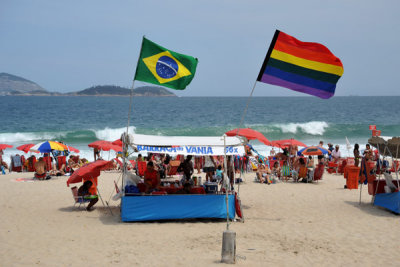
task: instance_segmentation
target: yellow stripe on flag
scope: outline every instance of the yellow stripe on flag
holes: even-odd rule
[[[274,49],[271,54],[272,58],[286,62],[306,68],[311,69],[318,71],[334,74],[340,76],[342,76],[343,72],[343,67],[337,66],[335,65],[318,62],[297,57],[290,54],[279,51]]]

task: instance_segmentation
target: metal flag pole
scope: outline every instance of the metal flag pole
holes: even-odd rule
[[[224,178],[223,187],[225,183],[227,186],[225,189],[225,196],[227,215],[227,227],[225,231],[223,232],[222,247],[221,258],[221,262],[228,263],[235,263],[236,255],[236,234],[234,231],[230,231],[229,228],[229,201],[228,197],[229,179],[227,169],[228,169],[226,155],[226,134],[223,135],[224,143]]]
[[[123,178],[127,174],[127,160],[128,144],[129,138],[128,133],[129,135],[129,129],[131,114],[133,103],[133,96],[135,79],[137,70],[137,66],[139,65],[140,55],[142,49],[143,43],[143,41],[142,41],[136,67],[135,76],[132,81],[132,83],[130,91],[130,98],[128,116],[127,126],[126,133],[123,137],[121,141],[123,142],[123,152],[122,150],[123,156]],[[124,179],[123,179],[122,180],[122,188],[124,188]],[[143,38],[145,37],[144,35]]]

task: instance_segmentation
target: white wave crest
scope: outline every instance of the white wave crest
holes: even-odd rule
[[[106,127],[105,129],[101,130],[92,130],[94,131],[97,138],[101,140],[111,141],[115,141],[115,140],[120,138],[122,134],[122,133],[126,131],[126,127],[113,129],[111,128]],[[135,131],[135,127],[130,125],[128,133],[134,133]]]
[[[302,123],[277,124],[273,126],[280,128],[284,133],[291,133],[295,134],[300,130],[304,132],[305,133],[312,135],[323,135],[325,131],[325,129],[329,126],[327,122],[321,121],[310,121],[312,122]]]
[[[32,132],[28,132],[24,133],[0,133],[0,143],[10,143],[27,142],[25,143],[46,140],[60,139],[65,136],[66,136],[67,132],[61,133],[63,132],[36,132],[38,133]]]

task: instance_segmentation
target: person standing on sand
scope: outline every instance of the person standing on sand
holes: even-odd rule
[[[273,147],[272,148],[270,152],[270,156],[275,156],[276,153]]]
[[[332,154],[332,159],[334,162],[338,162],[341,157],[341,152],[339,150],[339,145],[336,145],[334,151],[333,149],[331,156]]]
[[[97,161],[95,160],[100,159],[100,151],[96,148],[94,148],[94,161]]]
[[[147,168],[144,173],[144,181],[146,188],[146,192],[147,194],[150,193],[154,190],[159,188],[160,184],[160,177],[159,172],[155,170],[153,161],[149,161],[147,164]]]
[[[356,143],[354,146],[354,148],[353,153],[355,162],[354,165],[356,167],[358,167],[360,159],[359,145]]]
[[[201,172],[201,167],[202,157],[200,156],[195,156],[195,163],[197,171],[197,174],[200,174]]]
[[[211,183],[213,176],[213,174],[215,170],[215,164],[214,160],[212,156],[205,156],[205,161],[204,165],[203,170],[206,174],[206,181],[210,181]]]

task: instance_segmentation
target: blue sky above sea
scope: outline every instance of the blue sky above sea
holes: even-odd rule
[[[275,30],[279,29],[303,41],[323,43],[342,61],[344,66],[344,75],[337,83],[336,96],[361,95],[398,95],[397,69],[400,55],[397,51],[400,36],[394,32],[400,25],[399,12],[400,1],[333,1],[329,2],[313,1],[220,1],[85,1],[3,0],[0,5],[0,71],[18,75],[36,82],[49,91],[69,92],[81,90],[91,86],[109,84],[130,87],[136,67],[142,36],[172,50],[197,57],[199,61],[196,77],[185,91],[172,91],[180,96],[249,96]],[[254,96],[305,96],[287,89],[257,82]],[[148,84],[136,82],[135,87]]]

